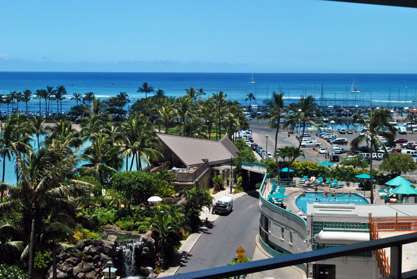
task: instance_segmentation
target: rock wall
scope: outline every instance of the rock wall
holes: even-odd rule
[[[77,278],[94,279],[103,277],[102,271],[108,261],[111,260],[117,262],[122,262],[121,255],[116,251],[117,244],[109,241],[97,240],[82,240],[75,247],[64,250],[57,255],[57,278],[61,279],[66,278]],[[53,278],[53,267],[51,265],[46,278]]]

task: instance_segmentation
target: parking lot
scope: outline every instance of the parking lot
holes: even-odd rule
[[[347,156],[351,155],[351,149],[350,142],[361,133],[354,131],[350,133],[342,131],[332,131],[333,138],[346,138],[346,144],[333,144],[324,138],[319,136],[318,132],[307,132],[309,135],[308,141],[313,144],[309,147],[302,148],[305,156],[297,159],[300,160],[306,160],[318,162],[329,159],[324,152],[325,151],[332,153],[335,145],[343,148],[342,153],[338,152],[341,160],[342,159]],[[250,123],[250,127],[252,131],[252,136],[253,142],[272,155],[272,151],[274,147],[275,129],[268,127],[268,123],[266,121],[252,120]],[[417,149],[417,137],[417,133],[411,133],[409,130],[407,134],[396,134],[396,141],[401,143],[396,144],[392,151],[405,152],[406,149]],[[288,135],[288,131],[281,128],[278,139],[278,148],[286,146],[298,146],[299,142],[295,134]],[[380,164],[383,156],[374,154],[374,163],[376,166]],[[416,142],[415,145],[407,147],[405,145],[410,142]],[[417,158],[417,151],[415,151],[415,158]]]

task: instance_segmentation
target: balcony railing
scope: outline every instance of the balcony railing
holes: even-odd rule
[[[205,164],[201,164],[200,166],[189,168],[190,169],[184,168],[178,169],[174,172],[176,177],[176,181],[182,183],[191,183],[193,182],[206,171],[207,171],[209,167]]]
[[[188,273],[183,273],[163,278],[168,279],[196,279],[225,278],[249,274],[269,270],[297,265],[334,258],[345,256],[349,256],[364,252],[375,251],[384,248],[390,248],[390,267],[389,278],[397,279],[402,278],[406,279],[413,278],[417,278],[417,270],[402,273],[402,246],[409,243],[417,242],[417,233],[411,233],[398,236],[357,243],[350,245],[333,247],[295,254],[285,255],[268,259],[258,260],[240,264],[217,267]]]

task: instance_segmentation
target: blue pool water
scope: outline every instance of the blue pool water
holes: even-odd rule
[[[345,193],[338,193],[335,195],[329,193],[326,197],[323,192],[306,192],[305,195],[301,195],[297,197],[296,201],[296,205],[299,209],[305,213],[307,213],[307,204],[312,203],[340,204],[357,204],[359,205],[364,204],[368,204],[368,200],[360,195],[352,193],[353,194]]]

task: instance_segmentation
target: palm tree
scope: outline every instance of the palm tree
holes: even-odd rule
[[[93,173],[102,186],[108,182],[109,177],[119,169],[120,169],[122,163],[122,159],[120,155],[118,147],[110,141],[108,135],[101,133],[97,133],[91,140],[91,146],[87,148],[81,158],[89,162],[83,166],[85,168]]]
[[[132,170],[134,161],[136,164],[136,170],[142,170],[142,165],[141,158],[151,159],[155,159],[160,156],[159,152],[156,148],[156,143],[155,134],[151,125],[148,121],[142,119],[147,119],[142,115],[132,115],[127,121],[123,123],[121,129],[123,132],[122,136],[123,138],[123,147],[125,156],[130,155],[132,156],[130,166],[130,170]]]
[[[51,128],[51,135],[47,138],[46,142],[48,146],[54,145],[59,145],[63,148],[74,148],[79,147],[82,143],[82,141],[79,133],[73,129],[71,121],[66,120],[59,120],[53,128]]]
[[[84,94],[83,99],[83,103],[86,103],[90,105],[96,98],[95,99],[95,94],[92,92],[88,92]]]
[[[7,110],[7,114],[11,113],[10,112],[10,104],[12,103],[13,99],[11,94],[7,94],[4,100],[4,101],[6,104]]]
[[[25,146],[25,149],[28,145],[29,141],[28,127],[22,118],[18,115],[11,115],[6,121],[3,126],[0,132],[0,154],[2,158],[2,182],[4,183],[5,179],[6,167],[6,161],[11,159],[12,155],[15,155],[16,150],[14,146],[22,147]]]
[[[285,94],[281,93],[274,92],[272,96],[272,100],[268,103],[269,109],[270,119],[271,123],[271,127],[276,129],[275,131],[274,148],[274,152],[273,153],[275,157],[276,153],[278,142],[278,138],[280,127],[281,117],[282,111],[284,107],[284,101],[283,97],[284,95]]]
[[[56,100],[56,111],[60,113],[62,113],[62,100],[66,99],[65,98],[65,95],[67,95],[67,93],[66,89],[62,84],[55,89],[55,93],[54,96]]]
[[[361,122],[367,128],[366,132],[353,139],[351,143],[352,151],[358,151],[360,143],[366,143],[367,148],[370,153],[369,169],[370,175],[372,175],[373,169],[373,164],[372,153],[381,148],[386,152],[386,146],[381,141],[381,137],[385,139],[390,143],[394,142],[395,136],[395,128],[389,123],[392,119],[391,115],[389,110],[384,109],[378,109],[372,110],[369,114],[369,120],[360,119],[356,119],[356,121]],[[371,178],[371,195],[370,199],[372,204],[374,201],[374,186]]]
[[[38,152],[32,152],[29,150],[28,154],[23,156],[18,152],[16,152],[16,163],[19,177],[17,186],[9,188],[10,198],[6,201],[0,204],[1,211],[17,210],[21,215],[24,243],[27,244],[25,251],[29,251],[29,259],[28,264],[29,278],[33,278],[33,262],[36,248],[49,240],[45,234],[48,227],[56,222],[66,223],[70,223],[73,218],[75,213],[73,199],[71,198],[84,194],[89,184],[75,180],[72,177],[75,159],[73,155],[62,150],[47,149],[43,148]]]
[[[35,94],[38,100],[39,110],[39,115],[41,115],[42,108],[41,101],[42,99],[46,98],[47,94],[45,90],[43,89],[38,89]]]
[[[298,103],[292,104],[288,107],[291,111],[288,121],[286,125],[287,126],[297,127],[301,126],[302,130],[301,134],[299,137],[299,144],[298,149],[302,149],[301,148],[302,141],[306,130],[307,123],[312,123],[319,112],[318,107],[316,106],[314,97],[310,96],[304,98],[304,97],[300,99]]]
[[[37,151],[41,150],[40,149],[40,136],[45,134],[45,131],[43,126],[44,124],[44,120],[41,118],[43,117],[37,116],[39,117],[34,117],[30,119],[30,126],[31,132],[33,135],[34,133],[36,137],[37,147]]]
[[[155,214],[155,218],[153,218],[152,228],[156,235],[156,247],[163,266],[164,267],[168,266],[168,261],[175,258],[175,247],[177,247],[180,242],[179,234],[178,233],[180,228],[184,221],[184,216],[178,208],[173,206],[161,206],[157,208]]]
[[[211,136],[213,128],[213,127],[216,121],[216,117],[214,113],[215,109],[216,109],[214,101],[212,99],[208,99],[208,100],[200,104],[200,107],[199,112],[204,122],[204,126],[206,130],[207,138],[211,140]]]
[[[251,93],[248,93],[245,99],[246,102],[249,102],[249,105],[252,106],[252,102],[256,100],[256,98],[254,94],[255,93],[249,92]]]
[[[73,92],[73,97],[71,99],[76,101],[76,102],[77,107],[82,100],[82,95],[79,93],[75,92],[74,94]]]
[[[276,152],[275,156],[281,158],[290,165],[299,157],[304,155],[303,151],[295,147],[291,146],[286,146],[282,148],[279,148]]]
[[[145,99],[147,99],[148,94],[154,92],[153,86],[152,88],[147,82],[144,82],[141,87],[138,88],[137,92],[145,94]]]
[[[55,96],[55,94],[56,90],[51,86],[47,86],[46,89],[45,103],[46,111],[46,115],[48,116],[50,112],[50,102]]]
[[[188,96],[184,96],[177,99],[177,111],[179,116],[181,120],[182,126],[182,134],[184,137],[187,133],[187,125],[188,119],[191,114],[192,98],[191,100]]]
[[[173,105],[169,104],[171,103],[167,103],[161,107],[158,112],[163,123],[165,133],[169,133],[168,132],[169,125],[176,114],[177,112]]]
[[[220,139],[221,135],[222,127],[222,122],[224,117],[226,105],[226,96],[228,96],[221,91],[218,93],[213,94],[212,98],[216,108],[217,126],[217,139]]]
[[[165,97],[165,91],[162,89],[157,89],[155,92],[154,98],[155,97],[157,99],[164,99]]]
[[[23,100],[25,103],[25,111],[27,115],[28,113],[28,103],[30,102],[32,94],[31,90],[24,90],[23,95]]]

